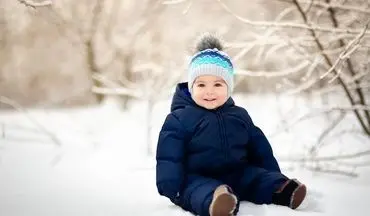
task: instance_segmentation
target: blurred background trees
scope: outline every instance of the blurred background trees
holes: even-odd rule
[[[153,111],[158,102],[169,100],[177,82],[186,80],[186,70],[189,59],[194,52],[195,41],[202,33],[209,32],[217,35],[223,40],[225,48],[235,63],[236,96],[248,98],[256,97],[267,102],[256,105],[258,111],[267,111],[261,121],[269,139],[283,149],[285,144],[293,144],[298,153],[289,149],[285,155],[280,155],[279,161],[298,162],[293,164],[317,171],[356,176],[356,168],[368,165],[370,130],[370,18],[370,2],[366,0],[228,0],[147,0],[137,1],[123,0],[0,0],[0,110],[13,109],[24,114],[36,127],[56,144],[62,146],[55,132],[27,113],[28,108],[69,108],[103,104],[113,98],[123,110],[128,110],[130,102],[145,104],[142,136],[146,139],[144,144],[148,153],[153,154],[161,114]],[[0,122],[1,133],[4,138],[6,124]],[[268,128],[269,124],[276,125],[276,129]],[[245,107],[253,112],[255,106]],[[273,97],[277,104],[270,104]]]
[[[249,1],[241,0],[146,0],[140,1],[118,0],[58,0],[52,1],[32,0],[0,0],[0,95],[24,107],[65,107],[98,104],[102,102],[108,97],[113,96],[121,99],[123,109],[130,100],[145,100],[148,106],[146,115],[151,116],[151,110],[156,101],[169,98],[176,83],[186,78],[186,68],[189,58],[194,52],[193,46],[195,39],[204,32],[211,32],[221,37],[225,43],[226,50],[232,57],[236,66],[236,92],[241,94],[250,93],[266,93],[279,95],[294,94],[321,101],[320,109],[316,109],[316,102],[312,102],[312,111],[299,117],[297,121],[316,116],[324,116],[330,123],[320,136],[321,140],[344,119],[349,115],[355,116],[356,121],[363,134],[370,136],[370,32],[369,28],[370,2],[366,0],[253,0]],[[10,108],[11,104],[2,101],[0,108]],[[317,145],[311,152],[316,152]]]

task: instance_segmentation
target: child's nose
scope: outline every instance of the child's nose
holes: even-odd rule
[[[208,88],[206,92],[207,95],[211,95],[214,94],[214,89],[212,88]]]

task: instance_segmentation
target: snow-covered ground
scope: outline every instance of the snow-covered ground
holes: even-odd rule
[[[102,106],[73,109],[45,110],[28,110],[27,114],[14,111],[0,111],[0,216],[91,216],[100,215],[109,216],[188,215],[192,215],[174,206],[165,198],[159,196],[155,186],[155,161],[152,156],[146,156],[146,141],[145,108],[142,103],[136,103],[130,106],[129,110],[124,112],[114,103],[108,102]],[[365,166],[356,168],[345,166],[347,170],[358,174],[357,178],[321,173],[313,173],[292,163],[281,162],[284,171],[288,176],[298,178],[309,186],[309,199],[305,209],[294,211],[284,207],[272,205],[256,205],[245,202],[241,204],[239,216],[286,215],[368,215],[370,208],[368,201],[370,197],[370,169]],[[278,158],[301,157],[316,140],[328,119],[314,118],[297,125],[282,124],[282,119],[291,120],[303,113],[313,104],[309,104],[304,100],[278,99],[270,95],[260,96],[234,97],[237,103],[247,108],[255,123],[261,127],[269,137]],[[337,134],[327,137],[320,152],[323,156],[328,155],[355,152],[368,148],[370,143],[368,139],[358,134],[349,134],[341,133],[341,128],[356,129],[356,121],[349,115],[338,125]],[[155,148],[157,135],[165,116],[169,110],[169,100],[156,105],[153,114],[152,148]],[[56,143],[41,130],[45,129],[52,133],[60,143]],[[367,162],[362,158],[361,163]],[[40,125],[45,128],[40,130]]]

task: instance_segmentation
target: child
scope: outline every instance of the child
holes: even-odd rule
[[[240,201],[248,201],[258,204],[275,204],[287,206],[293,209],[297,208],[302,202],[306,195],[306,187],[294,179],[290,179],[281,173],[279,166],[273,154],[271,146],[262,131],[254,125],[251,118],[245,109],[235,105],[233,100],[230,96],[233,89],[233,65],[227,54],[223,52],[220,41],[215,37],[208,35],[201,39],[197,46],[197,52],[191,60],[188,71],[188,83],[179,83],[174,94],[171,106],[171,112],[167,117],[160,132],[157,148],[156,184],[160,195],[166,196],[175,204],[197,215],[206,216],[217,216],[236,215]]]

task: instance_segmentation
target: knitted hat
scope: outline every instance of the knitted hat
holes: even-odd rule
[[[214,75],[222,78],[226,82],[228,89],[228,97],[230,96],[233,90],[234,85],[233,80],[233,75],[234,71],[233,69],[233,65],[230,58],[226,53],[222,51],[223,48],[219,40],[215,37],[211,35],[204,35],[197,44],[197,52],[193,56],[190,62],[188,70],[188,86],[190,93],[192,93],[193,85],[197,77],[204,75]]]

